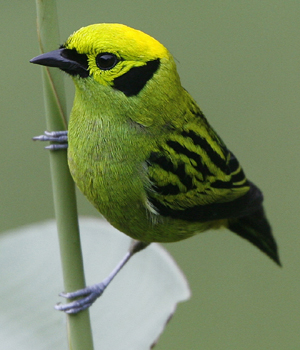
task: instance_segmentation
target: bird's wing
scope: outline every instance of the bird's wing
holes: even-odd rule
[[[256,186],[248,181],[237,159],[226,147],[223,142],[209,125],[199,109],[193,119],[185,123],[179,130],[174,129],[156,151],[152,153],[147,161],[148,173],[152,187],[147,189],[148,200],[157,212],[161,215],[192,221],[206,221],[238,217],[246,215],[258,208],[263,199],[262,194]]]

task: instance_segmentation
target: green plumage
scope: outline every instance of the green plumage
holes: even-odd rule
[[[169,242],[178,241],[212,228],[226,227],[254,244],[280,265],[276,244],[262,207],[262,194],[256,186],[247,180],[237,160],[210,126],[196,103],[181,85],[174,61],[169,52],[156,40],[145,34],[125,26],[114,24],[100,24],[83,28],[73,34],[61,48],[65,62],[55,65],[72,75],[76,88],[76,93],[69,125],[69,143],[68,154],[70,170],[78,187],[113,226],[135,239],[145,242]]]

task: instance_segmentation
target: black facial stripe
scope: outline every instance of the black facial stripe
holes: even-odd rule
[[[121,76],[114,79],[114,83],[113,87],[118,90],[122,91],[128,97],[137,95],[144,87],[146,84],[152,77],[159,67],[160,63],[159,59],[147,62],[146,65],[138,67],[134,67],[126,73]]]
[[[76,76],[74,75],[79,75],[80,77],[85,78],[89,76],[88,63],[88,59],[86,54],[80,54],[74,49],[64,49],[62,52],[61,56],[69,60],[70,60],[70,66],[67,68],[61,68],[62,70],[71,75]],[[63,48],[63,46],[60,47]]]

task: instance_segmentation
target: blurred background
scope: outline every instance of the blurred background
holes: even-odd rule
[[[273,262],[244,240],[227,231],[208,232],[179,243],[165,245],[186,275],[193,295],[189,302],[180,304],[175,315],[157,345],[157,349],[264,350],[300,349],[300,288],[299,179],[300,121],[300,64],[299,25],[300,5],[298,1],[263,0],[245,1],[154,0],[150,2],[133,0],[119,2],[115,0],[105,1],[58,1],[61,39],[57,47],[74,31],[85,25],[100,22],[119,22],[144,31],[162,42],[175,56],[183,85],[197,101],[210,122],[241,162],[248,177],[264,191],[266,210],[279,246],[283,269],[278,268]],[[35,2],[12,0],[0,4],[1,59],[0,178],[1,197],[0,214],[0,232],[54,217],[48,157],[41,144],[32,142],[31,137],[42,133],[45,128],[41,73],[40,68],[29,63],[29,59],[39,54],[36,31],[36,17]],[[78,198],[80,214],[99,217],[98,213],[79,193]],[[74,91],[71,81],[66,79],[69,112],[72,105]]]

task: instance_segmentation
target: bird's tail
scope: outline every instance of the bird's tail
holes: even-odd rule
[[[246,216],[241,217],[228,220],[228,228],[235,233],[249,241],[270,257],[274,262],[281,266],[276,242],[272,234],[271,228],[267,219],[266,218],[263,207],[261,205],[260,208],[254,212]]]

